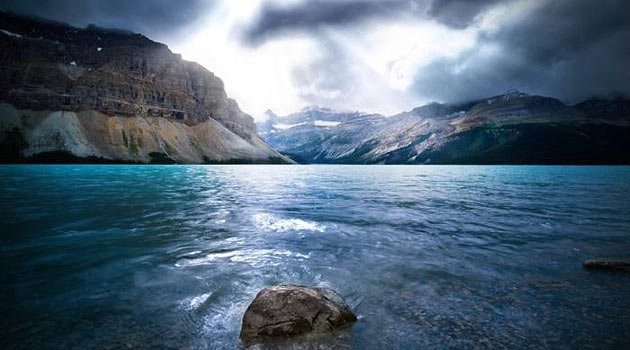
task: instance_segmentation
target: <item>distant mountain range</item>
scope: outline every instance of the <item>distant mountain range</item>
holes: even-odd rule
[[[630,164],[630,100],[621,97],[608,99],[592,99],[570,106],[554,98],[532,95],[513,90],[500,95],[469,103],[455,104],[432,103],[390,117],[357,112],[338,112],[324,108],[311,108],[283,117],[267,112],[268,119],[257,124],[259,132],[272,147],[299,162],[308,163],[388,164]]]
[[[482,100],[459,104],[432,103],[392,116],[355,112],[342,112],[312,107],[284,117],[267,112],[268,119],[257,124],[228,97],[220,79],[200,65],[183,60],[166,47],[139,34],[95,27],[77,28],[61,23],[22,17],[0,11],[0,162],[231,163],[285,163],[294,161],[310,163],[399,164],[630,164],[630,102],[627,98],[593,99],[569,106],[556,99],[513,91]]]
[[[290,161],[269,147],[257,134],[253,118],[240,110],[235,100],[228,98],[221,80],[199,64],[182,60],[181,56],[171,52],[166,45],[151,40],[139,34],[95,27],[77,28],[61,23],[17,16],[0,11],[0,162],[100,162],[161,163],[285,163]]]

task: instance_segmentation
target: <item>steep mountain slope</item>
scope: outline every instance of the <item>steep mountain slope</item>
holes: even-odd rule
[[[198,64],[185,61],[163,44],[152,41],[141,35],[118,30],[109,30],[91,26],[81,29],[54,22],[15,16],[0,11],[0,156],[2,161],[22,161],[35,160],[72,161],[83,159],[108,161],[201,163],[224,162],[286,162],[285,158],[270,148],[257,134],[253,119],[241,111],[235,101],[227,97],[221,80]]]
[[[394,164],[423,163],[448,164],[630,164],[630,123],[627,100],[589,100],[575,106],[568,106],[556,99],[511,91],[505,94],[466,104],[452,105],[433,103],[393,116],[373,122],[360,116],[349,123],[344,122],[325,130],[325,138],[312,137],[315,131],[310,128],[308,133],[302,125],[274,131],[273,136],[265,136],[270,144],[280,150],[314,163],[383,163]],[[349,137],[345,134],[355,125],[363,125],[359,132],[360,136]],[[328,140],[337,140],[333,148]],[[283,118],[276,118],[276,123],[284,122]]]

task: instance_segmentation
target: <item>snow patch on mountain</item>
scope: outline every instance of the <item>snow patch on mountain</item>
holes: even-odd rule
[[[297,126],[303,125],[305,123],[291,124],[287,124],[277,123],[279,124],[274,124],[273,127],[275,129],[285,130],[290,129]]]
[[[320,120],[316,120],[312,123],[316,126],[329,127],[334,127],[342,123],[340,122],[328,121]]]
[[[17,38],[23,38],[23,36],[19,34],[14,33],[4,29],[0,29],[0,32],[8,36],[14,37]]]

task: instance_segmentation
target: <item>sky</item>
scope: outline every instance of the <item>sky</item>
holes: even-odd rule
[[[567,103],[575,103],[587,98],[618,93],[630,95],[630,1],[624,0],[254,0],[55,0],[0,0],[0,9],[52,19],[83,27],[89,24],[127,29],[164,43],[185,59],[198,62],[221,78],[229,95],[237,100],[243,110],[259,120],[268,108],[281,116],[308,106],[317,106],[390,115],[431,102],[462,102],[500,94],[511,89],[558,98]]]

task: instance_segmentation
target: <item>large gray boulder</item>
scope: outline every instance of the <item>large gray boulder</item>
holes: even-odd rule
[[[254,300],[249,306],[244,314],[241,331],[241,338],[248,340],[260,338],[287,337],[310,334],[322,334],[331,332],[349,325],[358,319],[340,295],[334,291],[326,288],[312,288],[304,286],[286,284],[267,288],[260,291]]]

